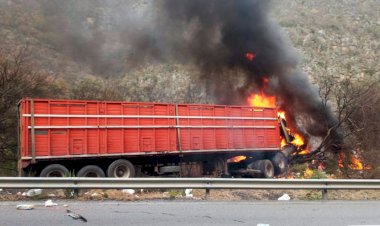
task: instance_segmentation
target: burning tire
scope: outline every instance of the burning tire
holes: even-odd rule
[[[64,177],[64,176],[69,174],[69,170],[64,166],[60,164],[52,164],[50,165],[49,165],[42,170],[40,174],[40,177]]]
[[[79,177],[105,177],[105,174],[103,170],[99,167],[95,165],[88,165],[79,170],[78,174],[76,175]]]
[[[107,172],[107,176],[110,177],[127,178],[134,177],[135,175],[135,169],[133,165],[130,161],[122,159],[118,159],[120,160],[115,160],[113,163],[112,162],[108,168]]]
[[[279,175],[285,172],[287,172],[286,171],[288,167],[288,163],[287,159],[283,153],[278,152],[271,158],[272,164],[273,162],[274,170],[276,175]]]

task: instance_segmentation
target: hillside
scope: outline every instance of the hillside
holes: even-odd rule
[[[0,0],[0,47],[10,49],[20,46],[27,45],[33,55],[33,60],[42,68],[58,77],[74,79],[89,75],[99,76],[105,78],[121,77],[141,66],[131,62],[130,53],[127,45],[123,44],[123,35],[130,18],[123,14],[130,14],[140,19],[139,11],[144,12],[144,8],[147,3],[143,1],[111,1],[105,3],[86,1],[68,1],[64,4],[60,1],[30,0]],[[291,41],[301,54],[303,69],[314,78],[324,75],[338,76],[347,75],[358,77],[369,76],[379,76],[379,65],[376,61],[379,57],[379,40],[380,34],[378,10],[380,6],[377,0],[363,1],[350,0],[342,1],[272,1],[273,8],[272,12],[273,16],[286,31]]]

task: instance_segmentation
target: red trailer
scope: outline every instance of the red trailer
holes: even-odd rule
[[[131,102],[72,100],[24,99],[19,103],[20,123],[19,133],[20,165],[24,173],[43,176],[60,176],[74,171],[77,176],[120,177],[167,174],[178,174],[184,176],[200,176],[205,174],[228,175],[262,173],[266,178],[283,172],[287,165],[285,156],[281,153],[280,142],[280,129],[276,108],[194,104],[145,103]]]

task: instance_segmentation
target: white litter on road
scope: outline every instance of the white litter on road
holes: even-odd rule
[[[42,189],[30,189],[32,190],[28,190],[25,194],[26,196],[31,197],[39,195],[42,193]]]
[[[96,193],[91,194],[91,197],[95,197],[99,196],[99,194],[95,192]]]
[[[47,200],[45,203],[45,207],[49,207],[56,206],[59,204],[53,202],[51,199]]]
[[[131,195],[135,194],[135,190],[133,189],[122,189],[122,192],[127,194],[131,194]]]
[[[257,224],[257,226],[271,226],[268,224],[264,224],[261,223]]]
[[[283,194],[280,198],[279,196],[278,200],[283,201],[289,201],[291,199],[289,195],[285,193],[286,194]]]
[[[30,210],[34,209],[34,205],[28,204],[19,204],[21,205],[17,205],[16,208],[18,210]]]
[[[193,198],[193,194],[192,193],[193,189],[185,189],[185,192],[186,198]]]

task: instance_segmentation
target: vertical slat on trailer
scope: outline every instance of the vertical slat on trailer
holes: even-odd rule
[[[51,156],[52,156],[51,147],[51,129],[47,129],[48,143],[48,155]],[[48,100],[47,103],[47,110],[49,115],[51,115],[51,109],[50,100]],[[53,125],[51,123],[51,117],[48,117],[48,124],[49,126]]]
[[[23,100],[18,103],[18,139],[18,160],[17,165],[18,175],[19,177],[22,176],[22,163],[21,158],[23,153],[21,152],[23,151],[22,148],[22,126],[23,114],[21,105],[25,103],[24,102]]]
[[[125,129],[123,128],[122,127],[121,132],[122,136],[121,134],[122,149],[121,152],[124,153],[126,153],[125,142]],[[120,103],[120,115],[124,115],[124,107],[123,103]],[[125,126],[125,119],[124,117],[119,121],[121,121],[121,125],[124,126]]]
[[[71,147],[69,146],[71,146],[70,139],[71,129],[67,128],[66,131],[67,136],[66,137],[67,155],[68,155],[72,154],[70,152]],[[65,112],[66,116],[65,118],[66,122],[66,126],[69,126],[70,125],[70,121],[68,116],[69,114],[69,106],[67,101],[66,104]]]
[[[96,139],[97,149],[97,154],[100,154],[100,129],[98,128],[96,129],[97,133]],[[100,116],[99,118],[100,112],[100,105],[98,101],[96,104],[97,121],[97,125],[99,125],[100,121]]]
[[[104,154],[109,152],[108,148],[109,146],[108,141],[109,143],[108,138],[108,133],[109,131],[107,127],[103,130],[105,130],[105,145],[104,152],[101,153]],[[107,126],[108,124],[108,113],[109,115],[108,110],[108,105],[109,105],[107,101],[105,104],[105,107],[104,114],[107,115],[104,119],[104,126]]]
[[[32,158],[31,163],[35,163],[36,162],[35,157],[36,157],[35,140],[35,132],[34,109],[34,101],[32,98],[30,101],[31,118],[31,143],[32,147],[31,148],[32,154]]]
[[[88,145],[89,147],[88,140],[88,130],[90,129],[86,128],[85,131],[85,135],[84,137],[85,141],[83,147],[84,145],[84,150],[85,154],[88,154]],[[88,126],[89,125],[88,120],[88,109],[89,105],[87,101],[83,103],[86,105],[84,105],[84,109],[86,117],[84,118],[85,124],[85,126]]]
[[[139,146],[138,147],[139,152],[143,152],[144,151],[143,148],[144,147],[142,142],[142,138],[143,132],[141,128],[139,127],[143,125],[143,121],[139,116],[138,118],[138,126],[139,124],[138,133],[138,141],[137,141]],[[138,115],[140,116],[142,115],[141,110],[142,112],[142,105],[144,104],[140,103],[138,105]]]
[[[182,151],[181,135],[180,128],[180,121],[178,115],[179,117],[179,113],[178,104],[175,105],[176,119],[177,132],[178,144],[178,150],[181,151]]]

